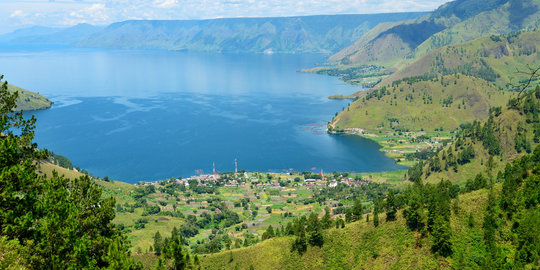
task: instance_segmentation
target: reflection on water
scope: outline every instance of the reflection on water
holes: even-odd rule
[[[86,169],[96,175],[131,182],[162,179],[177,176],[190,176],[198,170],[211,173],[213,161],[219,171],[233,171],[235,157],[241,169],[265,171],[303,170],[348,171],[381,171],[401,168],[390,159],[386,158],[376,143],[354,136],[327,135],[325,131],[326,121],[348,104],[345,100],[327,100],[328,95],[339,93],[348,94],[358,90],[331,77],[300,73],[295,71],[324,61],[324,55],[255,55],[201,54],[155,51],[54,50],[21,54],[5,52],[0,54],[0,65],[11,83],[29,89],[38,91],[51,98],[55,103],[52,109],[34,113],[38,117],[36,140],[40,146],[66,156],[76,165]]]

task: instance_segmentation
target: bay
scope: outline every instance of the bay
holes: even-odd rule
[[[238,159],[238,170],[285,172],[290,170],[319,172],[346,171],[369,172],[403,169],[382,153],[375,142],[357,136],[325,134],[325,124],[351,101],[326,99],[331,94],[350,94],[360,88],[344,84],[334,77],[296,72],[324,62],[325,55],[288,55],[212,54],[165,51],[133,51],[56,48],[48,50],[24,49],[17,48],[0,52],[0,71],[10,83],[43,94],[55,102],[51,109],[26,113],[35,115],[38,120],[35,140],[39,146],[68,157],[73,163],[97,176],[128,182],[149,181],[181,176],[186,177],[202,172],[211,174],[213,162],[219,172],[234,171],[234,159]]]

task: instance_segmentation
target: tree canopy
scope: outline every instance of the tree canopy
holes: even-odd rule
[[[7,82],[2,82],[4,76],[0,76],[0,239],[0,251],[12,247],[18,255],[24,259],[17,262],[23,266],[35,269],[95,269],[100,268],[123,269],[138,269],[140,265],[133,263],[129,255],[126,239],[111,221],[115,215],[114,209],[115,203],[114,198],[103,198],[101,189],[87,176],[72,180],[59,175],[55,172],[48,176],[36,174],[37,164],[49,156],[47,150],[39,150],[33,141],[36,118],[24,119],[22,112],[14,112],[18,92],[10,93],[7,89]]]

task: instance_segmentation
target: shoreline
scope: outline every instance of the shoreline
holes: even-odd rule
[[[404,133],[379,130],[379,133],[366,131],[365,129],[359,128],[347,128],[337,131],[333,130],[334,126],[332,121],[326,129],[327,133],[336,135],[343,134],[355,135],[376,142],[381,147],[379,151],[384,152],[387,157],[395,160],[396,164],[404,166],[408,168],[412,166],[417,162],[413,159],[408,159],[406,154],[413,154],[428,149],[436,148],[444,145],[445,140],[451,140],[451,135],[447,132],[437,132],[429,135],[427,132],[406,132]],[[413,141],[421,136],[425,136],[428,135],[428,140]]]

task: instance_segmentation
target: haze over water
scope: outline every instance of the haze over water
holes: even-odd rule
[[[297,171],[374,171],[393,170],[401,168],[379,151],[377,143],[355,136],[326,135],[324,128],[333,115],[347,105],[348,101],[327,100],[327,96],[338,93],[349,94],[360,88],[344,84],[334,77],[301,73],[295,71],[324,63],[324,55],[273,55],[209,54],[162,51],[128,51],[69,49],[51,49],[0,52],[0,71],[10,83],[43,94],[55,102],[52,109],[34,112],[37,118],[36,141],[40,147],[68,157],[75,165],[85,169],[95,175],[133,183],[142,180],[156,180],[180,176],[192,176],[198,169],[210,174],[214,160],[218,171],[234,171],[234,158],[238,159],[239,169],[280,172],[290,169]]]

